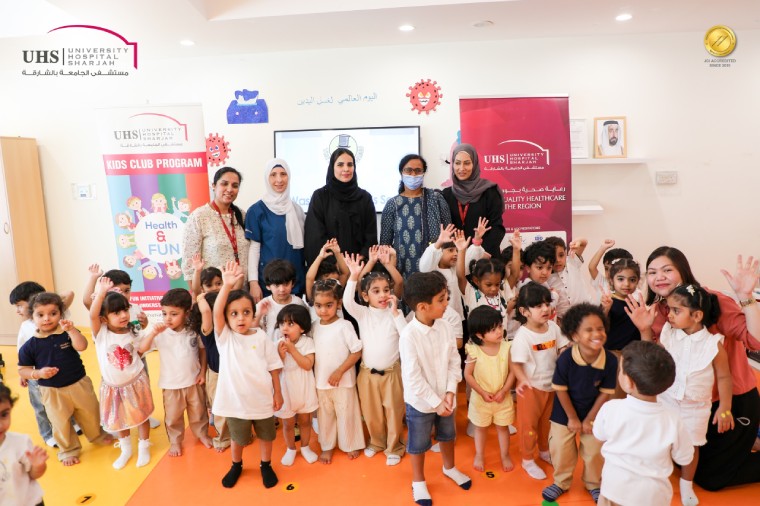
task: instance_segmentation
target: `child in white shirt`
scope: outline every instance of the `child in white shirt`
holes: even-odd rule
[[[289,304],[298,304],[306,306],[302,299],[291,293],[297,278],[295,267],[289,261],[282,259],[276,259],[269,262],[264,268],[263,275],[266,288],[272,293],[257,304],[256,310],[260,317],[260,325],[273,342],[278,342],[281,336],[277,323],[277,315],[282,308]]]
[[[282,408],[283,400],[279,376],[283,366],[274,344],[261,329],[254,328],[255,305],[251,294],[244,290],[232,290],[235,285],[242,282],[245,274],[241,266],[234,261],[229,261],[222,270],[223,286],[218,295],[213,310],[215,334],[220,357],[218,385],[212,410],[213,414],[226,417],[232,441],[231,450],[232,466],[222,480],[222,485],[226,488],[234,487],[242,472],[242,460],[243,448],[251,443],[254,428],[260,445],[262,482],[266,488],[273,488],[279,481],[271,465],[272,442],[276,435],[274,412]],[[197,303],[206,304],[202,298]]]
[[[464,310],[462,302],[462,296],[457,278],[456,268],[458,256],[457,246],[454,243],[454,235],[457,228],[452,224],[445,226],[441,225],[440,233],[435,243],[430,244],[423,253],[419,262],[419,266],[420,272],[431,272],[436,271],[441,273],[446,279],[450,294],[449,302],[449,306],[456,311],[460,318],[460,320],[464,320]]]
[[[688,465],[692,460],[694,452],[691,440],[678,414],[657,401],[657,397],[673,383],[676,373],[674,360],[667,351],[654,343],[643,341],[634,341],[623,349],[618,381],[629,397],[607,401],[600,409],[594,421],[593,430],[594,436],[604,443],[601,451],[605,461],[602,472],[601,489],[598,505],[619,504],[625,506],[670,506],[673,493],[669,478],[673,470],[673,461],[683,466]]]
[[[170,444],[169,456],[182,456],[182,444],[184,433],[184,416],[186,411],[190,428],[201,443],[207,448],[212,448],[213,444],[208,435],[208,415],[205,404],[206,355],[201,341],[197,334],[189,329],[187,325],[193,298],[186,289],[177,288],[168,291],[161,300],[164,322],[154,325],[140,343],[139,350],[142,355],[153,348],[159,351],[160,367],[159,385],[162,389],[165,412],[165,423]]]
[[[548,440],[550,425],[550,416],[555,395],[552,386],[552,380],[558,355],[570,343],[551,318],[551,294],[548,288],[535,282],[530,282],[520,289],[516,304],[518,314],[515,317],[524,324],[518,331],[512,343],[510,354],[511,367],[515,374],[517,381],[516,391],[519,396],[517,411],[520,426],[522,455],[522,466],[532,478],[540,480],[547,478],[544,470],[539,467],[535,460],[535,452],[537,446],[540,459],[551,464]]]
[[[356,374],[354,366],[361,357],[362,344],[350,322],[339,318],[337,312],[341,305],[342,288],[335,279],[325,279],[314,283],[312,291],[315,310],[319,319],[314,321],[312,332],[316,350],[315,361],[315,375],[319,406],[318,416],[319,426],[319,440],[322,450],[319,459],[323,464],[330,464],[336,444],[352,460],[357,458],[365,443],[358,397],[356,389]]]
[[[355,300],[356,286],[364,265],[354,257],[346,255],[346,262],[351,274],[343,296],[343,305],[346,311],[356,319],[362,339],[362,358],[357,384],[363,417],[367,425],[370,438],[369,444],[363,452],[370,458],[379,452],[385,452],[387,466],[398,465],[404,452],[402,441],[404,407],[398,344],[399,334],[407,324],[403,314],[398,308],[398,300],[392,292],[392,280],[384,273],[373,271],[365,274],[361,281],[361,297],[369,307],[357,304]]]
[[[448,303],[448,289],[443,279],[433,273],[414,273],[405,282],[404,300],[415,312],[415,318],[402,331],[399,342],[408,434],[407,449],[412,465],[412,483],[413,499],[418,505],[429,506],[432,502],[425,478],[425,452],[432,447],[431,433],[434,426],[443,461],[443,473],[464,490],[469,490],[472,483],[469,477],[455,467],[455,414],[457,385],[462,379],[460,360],[449,325],[441,320]]]

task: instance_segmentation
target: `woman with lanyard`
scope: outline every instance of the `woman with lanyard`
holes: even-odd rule
[[[370,194],[358,186],[355,170],[355,157],[349,149],[339,148],[332,153],[326,175],[326,185],[314,192],[311,198],[305,222],[305,255],[307,264],[311,265],[326,242],[332,238],[337,239],[342,253],[359,253],[366,261],[370,246],[377,244],[377,225],[374,203]]]
[[[501,242],[505,234],[505,230],[502,219],[504,207],[501,191],[494,182],[481,178],[478,155],[474,147],[468,144],[459,144],[452,153],[452,167],[451,172],[452,186],[444,189],[442,194],[449,207],[451,215],[451,222],[459,229],[463,230],[468,237],[473,235],[480,217],[487,218],[490,228],[482,238],[482,248],[492,256],[499,256]]]
[[[380,240],[380,244],[391,245],[397,253],[397,268],[405,279],[413,273],[419,271],[419,260],[429,243],[436,240],[441,228],[451,223],[450,211],[446,202],[438,191],[423,187],[424,176],[427,170],[427,164],[420,155],[410,154],[403,157],[398,165],[401,178],[398,195],[388,200],[382,214]]]
[[[711,492],[729,486],[760,482],[760,453],[751,453],[760,420],[760,401],[755,374],[748,362],[747,349],[760,351],[760,308],[752,293],[760,278],[758,271],[759,262],[751,257],[744,263],[739,255],[735,274],[722,270],[738,302],[721,292],[707,289],[709,293],[717,295],[721,313],[716,324],[708,329],[712,333],[724,335],[723,345],[728,356],[732,382],[732,400],[730,412],[720,414],[725,417],[732,416],[735,421],[734,429],[719,434],[716,424],[708,425],[707,443],[700,448],[700,457],[693,482]],[[681,284],[699,285],[684,254],[676,248],[664,246],[654,250],[647,260],[646,277],[648,288],[646,304],[630,297],[627,302],[631,319],[639,330],[644,340],[658,339],[664,325],[668,320],[667,297]],[[718,406],[716,389],[714,387],[710,420],[714,417]]]
[[[182,266],[186,281],[191,281],[193,276],[192,257],[199,253],[204,263],[204,267],[222,267],[229,261],[235,261],[247,272],[249,249],[249,243],[245,238],[243,212],[233,204],[238,195],[242,176],[235,168],[223,167],[215,173],[212,186],[214,195],[211,202],[194,210],[189,216],[184,229],[183,242],[183,259]]]
[[[293,294],[300,295],[304,294],[305,268],[303,253],[304,237],[304,213],[300,206],[294,204],[290,197],[289,183],[290,169],[284,160],[276,158],[267,162],[264,172],[264,183],[266,191],[262,199],[251,206],[246,213],[245,228],[245,237],[250,240],[248,272],[251,293],[257,303],[271,293],[262,282],[264,266],[273,259],[285,259],[292,263],[296,270],[296,282],[292,290]]]

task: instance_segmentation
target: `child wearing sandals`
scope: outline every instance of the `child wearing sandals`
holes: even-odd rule
[[[282,408],[274,414],[283,421],[283,434],[287,449],[281,460],[281,465],[288,466],[293,464],[297,454],[296,450],[295,425],[297,420],[300,431],[301,455],[310,464],[316,462],[318,455],[309,448],[311,437],[311,415],[319,406],[313,370],[315,358],[315,348],[313,339],[305,334],[311,330],[311,322],[309,310],[301,304],[290,304],[283,307],[277,314],[277,324],[281,337],[277,345],[278,354],[283,362],[281,378],[283,401]]]
[[[564,351],[558,359],[551,384],[556,393],[550,420],[549,447],[554,468],[554,483],[543,490],[542,497],[548,501],[554,501],[570,488],[579,454],[584,463],[582,479],[594,502],[598,502],[603,460],[601,453],[601,442],[594,437],[592,431],[595,418],[603,404],[608,401],[615,392],[617,369],[617,360],[614,354],[604,349],[608,323],[601,307],[587,303],[582,303],[570,307],[562,320],[562,332],[575,342],[570,349]],[[578,436],[580,444],[575,443]]]
[[[276,434],[274,412],[280,409],[283,403],[279,376],[283,366],[273,342],[260,328],[254,328],[255,305],[252,297],[246,290],[233,290],[234,286],[243,280],[245,274],[241,266],[234,261],[229,261],[222,270],[223,286],[217,297],[213,310],[214,330],[220,357],[218,385],[212,410],[213,414],[226,417],[231,436],[231,449],[232,467],[222,479],[222,485],[227,488],[234,487],[242,473],[242,461],[243,449],[252,442],[251,428],[255,429],[260,448],[262,481],[266,488],[273,488],[279,481],[271,465],[272,443]],[[198,304],[206,304],[201,297]]]

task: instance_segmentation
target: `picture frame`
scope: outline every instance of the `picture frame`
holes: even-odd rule
[[[625,116],[607,116],[594,118],[594,158],[627,158],[627,125]]]

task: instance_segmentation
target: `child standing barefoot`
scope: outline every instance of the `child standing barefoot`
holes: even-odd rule
[[[139,351],[143,354],[152,349],[159,350],[160,366],[159,385],[162,389],[162,393],[165,412],[165,424],[170,445],[169,456],[174,457],[182,455],[182,445],[185,427],[184,422],[186,412],[190,429],[205,448],[212,448],[212,442],[208,435],[208,414],[206,408],[204,385],[207,365],[205,350],[198,336],[188,328],[187,322],[192,304],[192,297],[186,289],[170,289],[161,299],[162,310],[164,321],[153,326],[140,344]]]
[[[154,409],[154,405],[148,376],[138,353],[139,339],[135,326],[130,322],[128,301],[122,294],[110,291],[113,286],[112,280],[106,277],[101,277],[90,310],[92,332],[102,378],[100,392],[101,424],[106,430],[118,433],[121,456],[112,464],[115,469],[123,469],[132,455],[132,442],[129,429],[137,426],[139,435],[137,467],[145,466],[150,462],[149,441],[150,425],[149,418]]]
[[[43,493],[42,489],[37,481],[46,471],[48,455],[42,448],[33,446],[31,440],[27,435],[8,432],[11,422],[11,411],[15,400],[11,395],[10,389],[0,382],[0,469],[4,470],[0,478],[0,499],[2,503],[17,506],[33,506],[42,504]]]
[[[312,292],[315,310],[319,319],[313,323],[313,332],[315,347],[315,375],[319,406],[318,416],[319,424],[319,440],[322,450],[319,460],[325,464],[330,464],[336,443],[341,450],[347,453],[349,459],[356,459],[365,445],[364,436],[356,387],[356,375],[354,365],[361,358],[362,343],[358,338],[350,322],[339,318],[337,312],[341,305],[342,288],[336,280],[326,279],[315,282]]]
[[[434,426],[443,461],[443,473],[464,490],[469,490],[472,483],[469,477],[455,467],[454,449],[456,434],[454,419],[457,384],[461,381],[460,359],[448,324],[441,320],[448,303],[448,289],[445,279],[434,273],[413,273],[405,283],[404,301],[415,311],[415,317],[402,331],[399,341],[408,433],[407,449],[412,465],[412,488],[414,502],[422,506],[432,506],[432,499],[427,487],[424,470],[425,452],[432,447],[431,433]]]
[[[283,407],[274,414],[283,420],[283,435],[287,448],[286,452],[281,461],[282,465],[291,466],[296,458],[295,433],[296,419],[300,430],[301,454],[308,463],[313,463],[319,458],[309,447],[311,435],[311,415],[319,406],[313,372],[315,357],[315,346],[312,338],[304,335],[311,330],[310,311],[300,304],[290,304],[283,307],[277,314],[277,326],[282,337],[278,344],[278,352],[284,365],[281,377],[283,400]]]
[[[19,351],[19,376],[23,379],[38,380],[43,403],[52,425],[55,438],[59,446],[58,458],[64,466],[78,465],[81,448],[78,436],[70,421],[72,414],[90,442],[98,444],[110,444],[114,439],[100,427],[99,405],[90,379],[87,375],[79,353],[87,348],[87,340],[74,326],[71,321],[60,319],[65,306],[60,296],[54,293],[42,292],[30,299],[29,308],[38,331]]]
[[[514,422],[515,413],[511,392],[515,381],[514,374],[509,371],[509,356],[510,344],[506,341],[502,316],[497,310],[487,306],[478,306],[469,314],[468,323],[470,342],[465,346],[466,354],[464,377],[471,389],[468,417],[475,427],[475,443],[476,451],[473,467],[478,471],[484,471],[484,454],[487,430],[492,423],[496,426],[503,472],[513,471],[514,466],[509,455],[509,433],[508,426]]]
[[[227,488],[234,487],[242,472],[242,460],[243,448],[252,442],[251,428],[255,430],[260,446],[262,482],[266,488],[273,488],[279,481],[271,465],[272,443],[276,436],[274,414],[283,404],[279,375],[283,366],[274,344],[260,328],[252,328],[255,311],[253,297],[245,290],[231,290],[238,283],[243,281],[244,275],[242,267],[233,261],[229,261],[222,271],[223,286],[217,297],[213,310],[214,326],[220,358],[219,375],[216,396],[212,409],[213,414],[227,417],[232,441],[231,447],[232,467],[222,480],[222,485]]]

